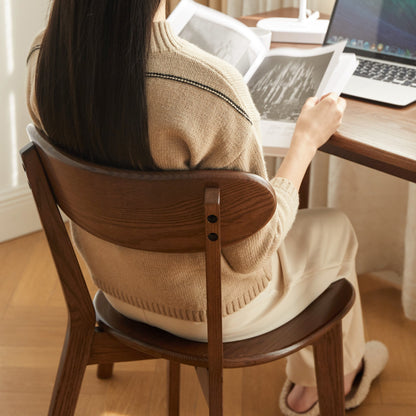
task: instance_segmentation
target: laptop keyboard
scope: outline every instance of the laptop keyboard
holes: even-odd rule
[[[372,79],[416,88],[416,69],[381,62],[359,59],[359,65],[353,75]]]

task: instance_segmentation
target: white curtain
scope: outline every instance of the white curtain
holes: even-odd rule
[[[357,258],[357,273],[373,272],[402,286],[402,301],[405,314],[410,319],[416,320],[416,185],[403,180],[336,157],[323,154],[318,154],[312,165],[312,185],[310,201],[310,207],[327,206],[341,209],[348,215],[356,231],[360,247]]]
[[[227,9],[228,7],[228,13],[236,17],[268,11],[284,7],[298,7],[299,3],[299,0],[228,0]],[[330,13],[332,9],[335,0],[307,0],[307,6],[309,9],[318,10],[323,13]]]
[[[284,7],[293,7],[294,3],[297,3],[297,1],[289,0],[252,0],[248,1],[238,0],[228,0],[228,13],[234,16],[240,16],[253,14],[267,11]]]
[[[411,183],[409,186],[408,198],[407,217],[405,237],[404,266],[402,292],[402,298],[405,314],[410,319],[416,320],[416,184]]]
[[[355,228],[360,246],[357,261],[358,273],[374,272],[402,286],[402,296],[404,312],[408,318],[416,320],[416,185],[380,172],[331,156],[319,153],[313,162],[312,173],[310,203],[311,207],[325,206],[339,208],[349,216]],[[228,12],[235,16],[247,15],[271,10],[282,7],[298,7],[298,0],[228,0]],[[309,0],[307,4],[310,9],[330,14],[335,0]]]
[[[194,0],[197,2],[203,5],[208,6],[214,9],[218,10],[222,12],[227,13],[227,0]],[[166,3],[167,14],[171,13],[180,1],[181,0],[167,0]]]
[[[206,6],[208,6],[225,13],[227,12],[227,0],[194,0],[197,2]],[[166,3],[167,14],[171,13],[180,1],[181,0],[167,0]]]

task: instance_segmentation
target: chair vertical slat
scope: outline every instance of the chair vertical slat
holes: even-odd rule
[[[220,212],[220,190],[217,188],[206,188],[204,202],[205,210],[206,252],[206,285],[207,295],[208,341],[209,379],[209,412],[210,416],[222,416],[223,374],[223,355],[222,332],[222,312],[221,277],[221,238],[220,229],[221,225]]]

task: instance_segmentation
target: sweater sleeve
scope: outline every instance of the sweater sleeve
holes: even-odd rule
[[[261,266],[262,263],[268,260],[281,244],[293,224],[296,215],[299,202],[298,191],[290,181],[284,178],[276,177],[270,181],[275,191],[277,204],[275,213],[271,220],[260,230],[250,237],[236,244],[224,247],[222,251],[224,257],[232,269],[239,273],[248,273]],[[248,132],[248,136],[244,142],[241,154],[227,167],[229,168],[253,173],[266,178],[263,155],[257,134],[258,129],[253,126]]]

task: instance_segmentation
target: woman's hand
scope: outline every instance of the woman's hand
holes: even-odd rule
[[[343,115],[346,107],[346,101],[332,92],[320,99],[316,98],[309,98],[304,105],[298,119],[290,147],[277,173],[276,177],[283,177],[289,180],[299,189],[301,182],[306,171],[318,148],[325,143],[338,128],[341,124]]]
[[[346,101],[332,92],[319,99],[315,97],[309,98],[305,103],[299,116],[296,126],[291,146],[298,146],[310,148],[313,153],[330,138],[341,125],[342,119],[346,106]]]

